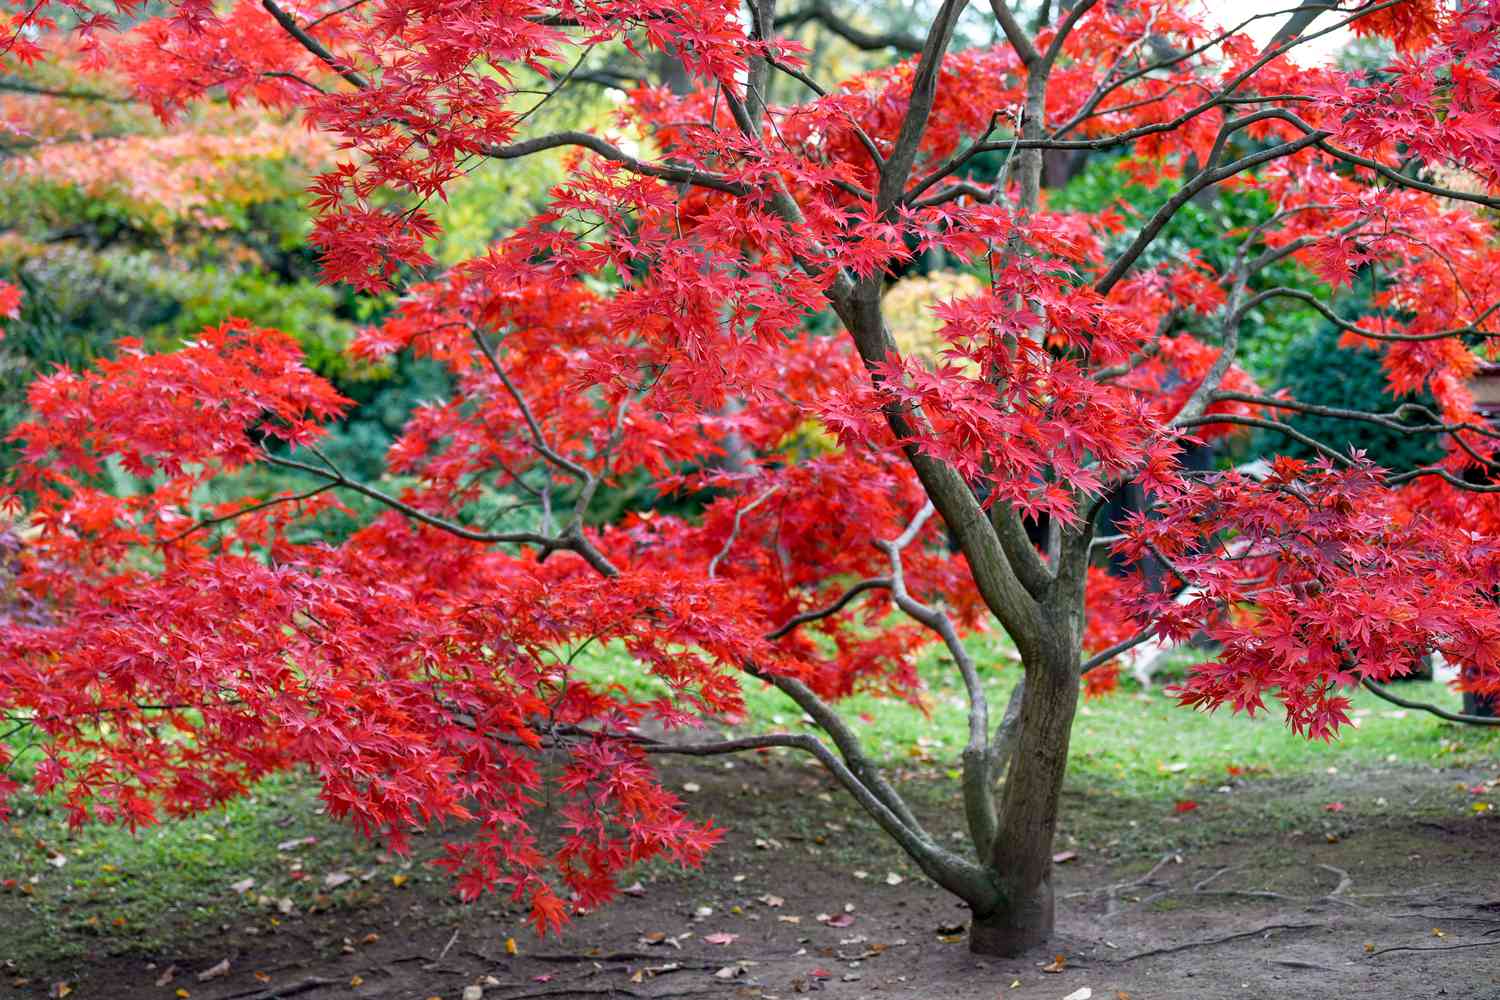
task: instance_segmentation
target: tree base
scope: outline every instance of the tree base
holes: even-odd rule
[[[1054,912],[1053,899],[1050,885],[1045,885],[1032,900],[1021,906],[1006,908],[982,917],[975,915],[972,921],[969,934],[969,949],[975,954],[997,957],[1014,958],[1047,943],[1054,934]]]

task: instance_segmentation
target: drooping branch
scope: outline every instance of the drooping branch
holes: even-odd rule
[[[876,577],[863,580],[851,586],[829,605],[795,615],[776,629],[766,634],[765,638],[771,641],[781,639],[803,625],[829,617],[840,611],[858,596],[871,590],[891,588],[891,579],[887,577]]]
[[[1469,336],[1488,338],[1500,336],[1500,332],[1484,329],[1483,324],[1500,310],[1500,299],[1493,303],[1482,311],[1473,321],[1463,326],[1421,334],[1395,334],[1367,329],[1340,316],[1314,295],[1301,289],[1285,287],[1275,287],[1261,294],[1263,298],[1277,297],[1294,299],[1308,304],[1342,331],[1372,340],[1387,342],[1422,342]]]
[[[1420,478],[1429,477],[1439,478],[1450,486],[1463,491],[1477,493],[1500,493],[1500,484],[1486,484],[1469,482],[1439,466],[1425,466],[1391,476],[1387,481],[1388,485],[1397,486]]]
[[[1276,431],[1314,450],[1335,463],[1348,468],[1353,467],[1353,460],[1332,446],[1311,436],[1284,422],[1240,414],[1218,413],[1175,421],[1175,426],[1185,429],[1197,427],[1227,424]]]
[[[648,754],[699,756],[717,756],[759,749],[780,748],[798,749],[813,755],[860,805],[903,849],[930,878],[974,906],[994,905],[995,889],[979,866],[938,845],[926,834],[904,820],[858,776],[846,760],[816,737],[806,734],[772,733],[728,740],[692,743],[670,743],[632,734],[623,737]],[[616,735],[574,730],[575,734],[604,738]]]
[[[1452,712],[1434,704],[1412,700],[1394,694],[1386,687],[1367,678],[1361,678],[1361,685],[1373,694],[1390,703],[1406,708],[1426,712],[1447,721],[1480,726],[1500,726],[1500,717],[1477,716]]]
[[[1358,410],[1307,403],[1285,397],[1275,397],[1221,390],[1212,394],[1213,400],[1239,402],[1276,409],[1284,409],[1316,416],[1373,424],[1395,432],[1410,434],[1456,434],[1467,432],[1500,440],[1500,431],[1480,424],[1443,422],[1430,408],[1414,403],[1402,403],[1393,410],[1382,412]],[[1401,422],[1401,417],[1409,413],[1423,416],[1431,422],[1423,424],[1409,424]]]

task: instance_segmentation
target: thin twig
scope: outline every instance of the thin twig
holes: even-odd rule
[[[738,537],[743,516],[753,510],[763,502],[779,491],[780,485],[773,485],[760,496],[745,506],[736,510],[730,534],[719,551],[711,560],[707,569],[707,577],[713,578],[720,563],[727,555]]]

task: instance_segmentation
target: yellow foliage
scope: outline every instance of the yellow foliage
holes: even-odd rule
[[[981,294],[984,287],[978,278],[966,272],[939,271],[928,275],[920,275],[904,278],[890,287],[884,295],[885,312],[893,337],[903,354],[933,364],[937,362],[943,342],[939,332],[941,324],[932,310],[940,302]]]

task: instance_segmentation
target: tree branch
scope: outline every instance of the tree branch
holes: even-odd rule
[[[351,66],[338,60],[329,50],[299,26],[294,18],[280,7],[274,0],[262,0],[262,5],[285,31],[305,49],[325,64],[348,83],[357,89],[364,90],[369,88],[370,82]]]
[[[939,69],[957,20],[969,0],[943,0],[926,38],[912,81],[912,89],[896,140],[887,159],[878,194],[878,207],[883,214],[899,203],[928,123],[936,94]]]
[[[1026,32],[1008,6],[1006,0],[990,0],[991,7],[1007,39],[1024,66],[1031,67],[1042,57],[1033,40]]]
[[[1405,708],[1423,711],[1448,721],[1479,726],[1500,726],[1500,717],[1475,716],[1452,712],[1430,703],[1414,701],[1391,693],[1387,688],[1366,678],[1361,678],[1361,686],[1383,700]]]
[[[855,597],[870,590],[891,588],[891,581],[889,577],[876,577],[863,580],[850,587],[832,603],[822,608],[798,614],[789,619],[782,625],[765,635],[766,640],[773,641],[781,639],[802,625],[825,618],[835,614],[850,603]]]
[[[714,578],[719,564],[728,553],[737,539],[741,526],[743,516],[751,511],[780,490],[780,485],[773,485],[758,497],[743,507],[736,509],[731,531],[720,550],[710,561],[706,573],[709,578]]]
[[[773,24],[777,28],[789,27],[794,28],[810,22],[816,22],[857,49],[872,51],[891,48],[910,53],[920,52],[924,46],[922,40],[906,32],[894,31],[880,33],[866,31],[855,26],[835,13],[827,0],[815,0],[800,10],[776,17]]]
[[[262,460],[270,464],[320,477],[332,484],[362,495],[401,513],[411,519],[466,540],[490,544],[528,544],[540,546],[544,553],[561,549],[575,552],[603,575],[609,577],[617,576],[619,571],[582,533],[576,526],[560,537],[533,532],[489,532],[477,531],[420,509],[368,485],[349,478],[337,469],[327,469],[269,453],[263,453]]]
[[[988,702],[976,667],[947,614],[913,599],[905,585],[901,550],[914,539],[923,524],[935,509],[929,501],[897,540],[874,543],[888,556],[892,567],[890,588],[897,606],[908,615],[938,634],[942,638],[962,677],[968,700],[969,741],[963,752],[963,791],[966,815],[972,840],[980,859],[987,858],[994,841],[998,824],[988,743],[989,731]]]
[[[131,99],[112,95],[93,90],[63,87],[52,87],[12,77],[0,77],[0,91],[7,91],[61,99],[87,101],[124,105],[133,103]]]

